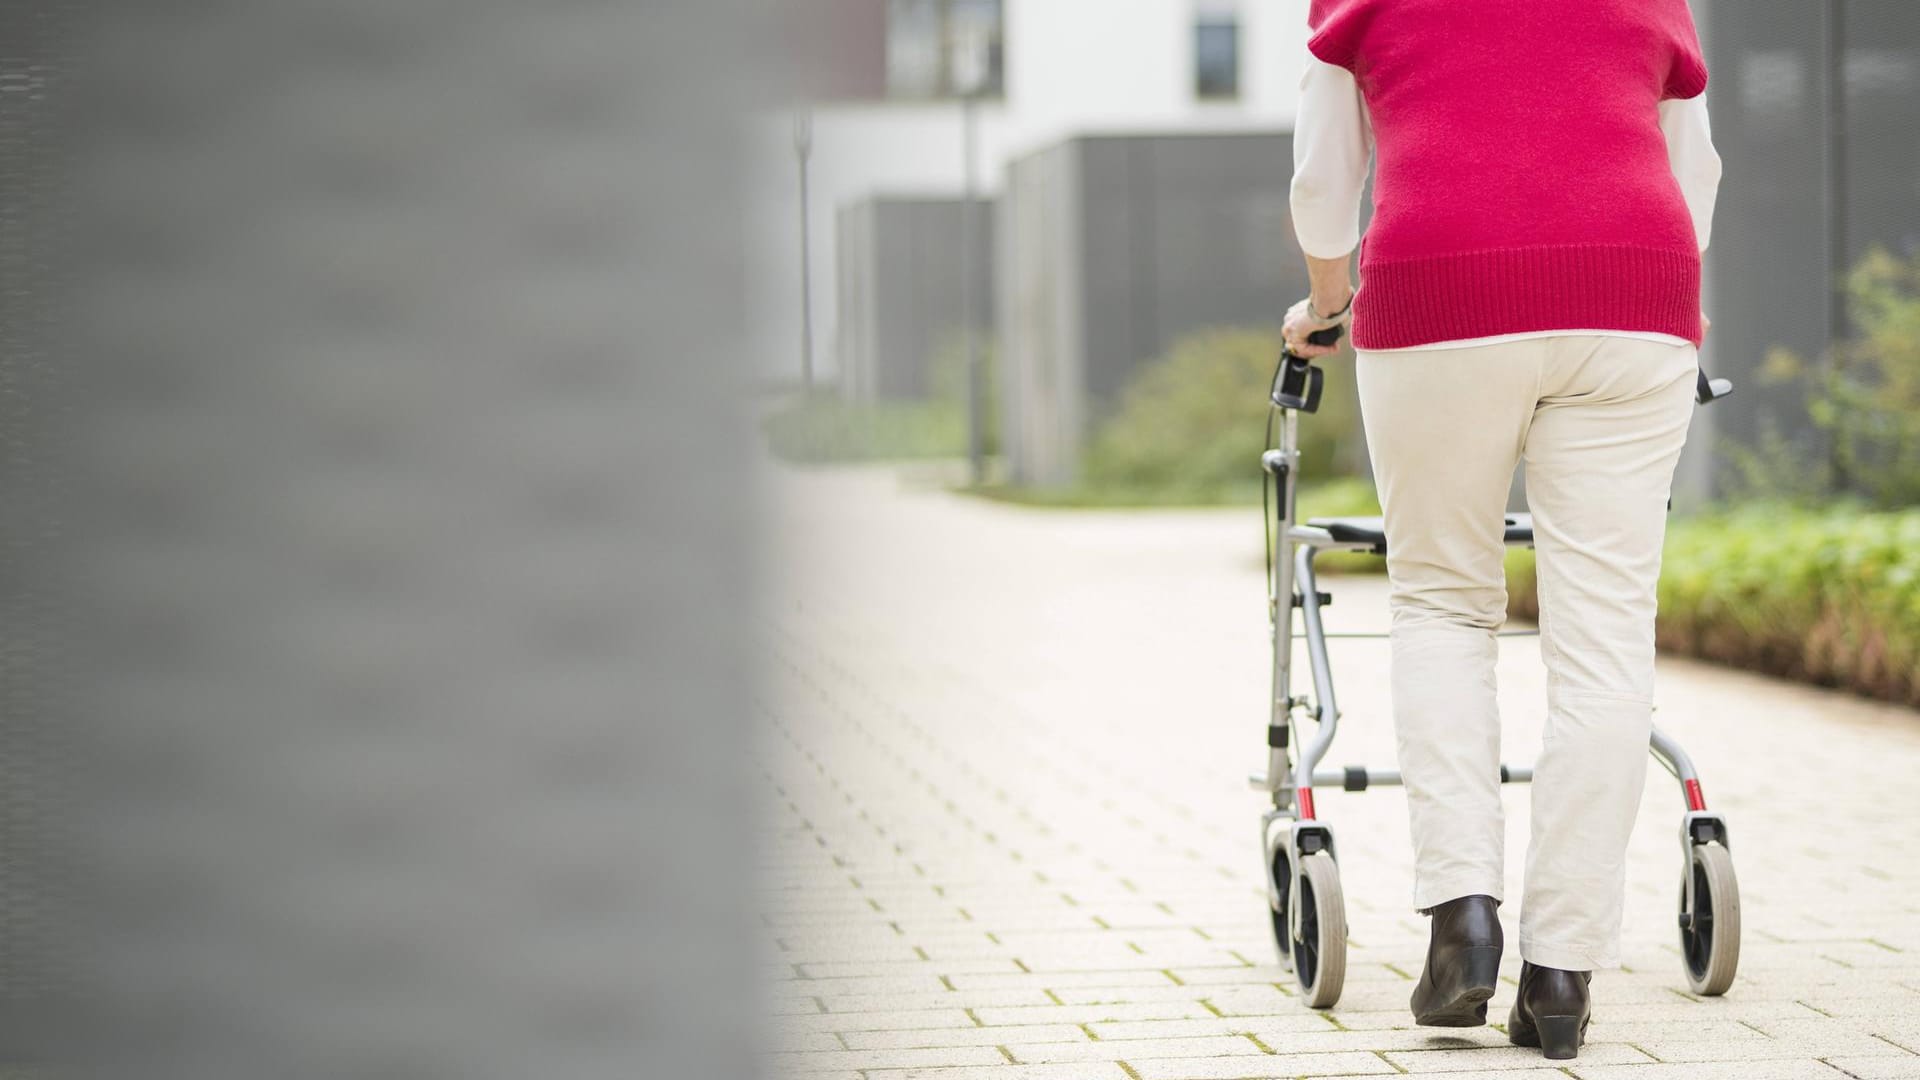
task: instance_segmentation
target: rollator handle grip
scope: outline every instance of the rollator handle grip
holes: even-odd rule
[[[1283,345],[1282,360],[1277,371],[1271,393],[1272,403],[1277,407],[1309,413],[1316,413],[1323,389],[1324,372],[1313,364],[1312,360],[1295,355],[1289,346]],[[1307,341],[1315,345],[1330,346],[1336,344],[1344,333],[1344,326],[1335,326],[1308,334]]]
[[[1697,375],[1696,399],[1698,404],[1706,405],[1731,394],[1733,388],[1730,380],[1724,378],[1710,379],[1702,369]]]

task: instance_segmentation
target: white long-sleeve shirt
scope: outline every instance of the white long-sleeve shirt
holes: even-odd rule
[[[1352,252],[1359,242],[1359,214],[1374,147],[1372,131],[1363,96],[1351,72],[1309,54],[1301,83],[1293,146],[1294,170],[1290,199],[1296,235],[1303,251],[1316,258],[1335,259]],[[1705,96],[1660,101],[1659,117],[1671,164],[1692,218],[1700,251],[1706,251],[1723,166],[1712,143]],[[1461,347],[1560,334],[1603,334],[1691,344],[1684,339],[1660,333],[1594,329],[1540,331],[1431,343],[1412,348]]]

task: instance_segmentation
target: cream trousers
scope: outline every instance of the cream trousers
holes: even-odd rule
[[[1443,350],[1357,352],[1356,380],[1388,538],[1394,720],[1415,856],[1413,904],[1419,910],[1474,892],[1504,901],[1504,825],[1498,773],[1501,730],[1495,691],[1496,632],[1506,618],[1502,523],[1515,464],[1523,462],[1535,532],[1547,694],[1544,742],[1531,785],[1531,827],[1519,924],[1519,953],[1534,964],[1579,971],[1618,967],[1626,850],[1650,764],[1656,592],[1672,477],[1693,416],[1697,350],[1689,345],[1593,334],[1572,334]]]

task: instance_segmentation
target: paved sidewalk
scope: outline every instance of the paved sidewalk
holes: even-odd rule
[[[1507,787],[1507,953],[1488,1028],[1416,1028],[1406,1002],[1424,955],[1427,919],[1413,912],[1405,801],[1400,789],[1320,793],[1318,809],[1339,837],[1351,935],[1345,993],[1334,1010],[1309,1010],[1272,957],[1257,843],[1262,800],[1243,780],[1263,763],[1266,632],[1256,512],[1031,511],[948,495],[885,468],[776,474],[762,746],[772,820],[761,852],[777,1075],[823,1080],[1185,1080],[1411,1073],[1636,1080],[1920,1077],[1920,715],[1663,656],[1657,719],[1699,763],[1709,806],[1727,813],[1746,927],[1738,981],[1722,999],[1687,994],[1675,937],[1681,794],[1653,760],[1630,863],[1624,970],[1596,973],[1590,1040],[1568,1069],[1507,1043],[1502,1029],[1512,997],[1529,788]],[[1384,642],[1334,641],[1334,663],[1344,718],[1328,764],[1394,764]],[[1500,673],[1508,762],[1533,761],[1545,691],[1535,638],[1508,639]],[[1382,579],[1335,578],[1332,629],[1379,629],[1386,621]]]

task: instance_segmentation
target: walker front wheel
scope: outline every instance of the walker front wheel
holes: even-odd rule
[[[1295,900],[1300,906],[1300,933],[1290,941],[1294,971],[1306,1003],[1312,1008],[1328,1008],[1337,1001],[1342,991],[1346,964],[1347,927],[1337,865],[1328,854],[1318,853],[1302,857],[1301,887]]]
[[[1716,843],[1693,844],[1686,873],[1692,877],[1693,910],[1687,910],[1685,881],[1680,890],[1680,943],[1689,986],[1696,995],[1713,996],[1724,994],[1733,982],[1738,964],[1741,926],[1738,885],[1728,848]]]

